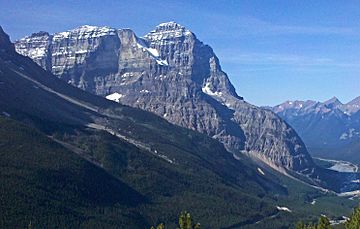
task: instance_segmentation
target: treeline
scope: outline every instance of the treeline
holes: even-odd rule
[[[298,222],[296,225],[295,229],[332,229],[331,223],[330,223],[329,219],[325,216],[321,216],[318,221],[318,223],[314,223],[306,224],[302,222]],[[349,219],[345,222],[344,227],[345,225],[345,229],[360,229],[360,206],[356,208],[355,208]]]
[[[330,220],[325,216],[320,216],[320,217],[317,223],[311,223],[307,224],[303,222],[299,222],[296,224],[295,229],[334,229],[331,225]],[[200,223],[194,223],[190,213],[186,212],[182,212],[179,217],[178,221],[178,225],[176,229],[200,229]],[[355,208],[353,212],[347,221],[340,228],[351,229],[360,229],[360,205],[359,207]],[[160,223],[160,224],[156,226],[152,226],[151,229],[165,229],[165,225],[164,223]]]
[[[325,216],[320,216],[320,217],[317,223],[311,223],[307,224],[301,221],[296,224],[295,229],[334,229],[331,225],[330,220]],[[185,211],[186,212],[181,212],[178,219],[178,224],[176,228],[177,229],[200,229],[200,223],[194,223],[190,213]],[[337,227],[335,228],[356,229],[360,229],[360,206],[356,208],[355,208],[349,219],[344,223],[343,227]],[[151,227],[150,229],[164,229],[166,228],[164,223],[160,223],[160,224]],[[27,228],[32,229],[36,228],[31,221],[30,222]]]
[[[312,224],[314,223],[306,224],[302,222],[298,222],[296,225],[295,229],[331,229],[331,225],[329,219],[327,217],[323,216],[322,215],[319,219],[318,223]]]

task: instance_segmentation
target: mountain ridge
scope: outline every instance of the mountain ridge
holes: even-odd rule
[[[360,127],[359,123],[360,111],[360,99],[358,97],[345,104],[341,103],[336,97],[334,97],[324,102],[310,101],[288,101],[279,105],[269,108],[295,128],[306,144],[311,150],[314,155],[324,157],[333,157],[344,160],[348,159],[351,160],[359,157],[356,156],[348,156],[356,153],[356,143],[360,138]],[[358,159],[352,162],[359,163]]]
[[[219,61],[211,47],[198,40],[193,32],[174,22],[161,23],[152,31],[141,38],[129,29],[116,30],[117,35],[92,36],[88,37],[83,34],[90,34],[80,28],[56,34],[68,34],[61,39],[51,39],[47,35],[38,46],[28,37],[15,42],[16,49],[19,53],[33,58],[36,63],[70,84],[104,97],[116,93],[116,100],[124,104],[150,111],[166,119],[172,123],[204,133],[222,142],[228,150],[236,154],[246,151],[262,160],[271,162],[281,167],[296,171],[310,172],[314,165],[302,141],[293,130],[273,113],[251,105],[244,101],[242,97],[237,94],[226,73],[222,71]],[[34,54],[39,50],[46,50],[50,52],[43,52],[43,56],[39,57]]]

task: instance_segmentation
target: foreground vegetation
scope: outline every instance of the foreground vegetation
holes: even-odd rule
[[[178,221],[178,225],[177,229],[200,229],[200,223],[194,223],[190,213],[189,213],[185,211],[180,214]],[[160,223],[160,224],[156,226],[156,228],[153,226],[152,225],[151,229],[165,229],[165,225],[164,223]]]
[[[356,208],[355,208],[353,212],[347,221],[343,224],[335,225],[336,226],[331,226],[330,220],[325,216],[321,216],[318,221],[318,223],[312,223],[306,224],[302,222],[298,222],[296,225],[295,229],[329,229],[336,228],[355,229],[360,229],[360,206]]]
[[[314,223],[306,224],[305,224],[302,222],[297,223],[296,227],[294,228],[299,229],[331,229],[331,225],[329,219],[327,217],[323,216],[322,215],[319,219],[318,223],[312,224]]]
[[[325,216],[324,215],[320,216],[317,223],[310,223],[306,224],[302,222],[301,221],[296,224],[295,229],[333,229],[337,228],[354,229],[360,229],[360,206],[356,208],[355,208],[353,212],[347,221],[343,224],[332,226],[329,219]],[[190,213],[186,212],[182,212],[179,217],[178,222],[177,229],[200,229],[200,223],[194,223]],[[149,229],[164,229],[166,228],[164,223],[161,223],[155,227],[153,226]]]

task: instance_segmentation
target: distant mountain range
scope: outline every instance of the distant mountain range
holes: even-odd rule
[[[348,103],[344,104],[334,97],[324,102],[319,102],[310,100],[306,101],[287,101],[270,109],[276,113],[293,127],[298,133],[304,141],[307,146],[315,156],[327,157],[353,161],[360,164],[360,156],[359,152],[360,148],[360,97],[358,97]]]

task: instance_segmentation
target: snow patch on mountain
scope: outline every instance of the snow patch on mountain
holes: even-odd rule
[[[354,128],[350,128],[347,133],[343,133],[339,138],[341,140],[345,140],[353,138],[355,135],[359,135],[359,131],[358,133]]]
[[[281,211],[286,211],[291,213],[293,211],[289,209],[290,208],[284,207],[276,206],[277,209]]]
[[[207,94],[211,96],[216,96],[221,97],[223,95],[222,92],[214,91],[216,92],[212,91],[211,87],[211,83],[207,82],[203,88],[202,86],[202,91],[206,94]]]
[[[7,112],[3,111],[2,114],[3,115],[7,117],[11,117],[11,115]]]
[[[111,100],[117,102],[119,102],[122,97],[124,97],[124,95],[119,93],[114,93],[109,95],[108,96],[107,94],[106,99]]]
[[[72,38],[82,39],[86,39],[111,35],[116,35],[116,30],[107,26],[103,27],[92,26],[88,25],[84,25],[79,27],[72,30],[64,31],[66,32],[55,33],[53,37],[54,41],[59,40],[66,38],[70,38],[73,36],[76,36]]]
[[[144,89],[139,92],[141,93],[149,93],[151,92],[145,89]]]
[[[156,59],[157,64],[165,66],[168,66],[169,65],[167,61],[168,60],[162,60]]]
[[[167,61],[160,58],[160,55],[158,50],[154,48],[147,47],[145,43],[140,38],[137,42],[137,47],[141,49],[145,52],[145,51],[149,53],[150,55],[151,56],[156,60],[157,64],[165,66],[167,66],[169,65]]]
[[[257,170],[260,174],[265,175],[264,171],[260,168],[257,168]]]
[[[169,40],[185,36],[189,36],[192,35],[192,32],[179,24],[175,22],[171,21],[171,22],[162,23],[158,25],[155,29],[143,37],[145,38],[145,39],[153,41],[158,41]]]

